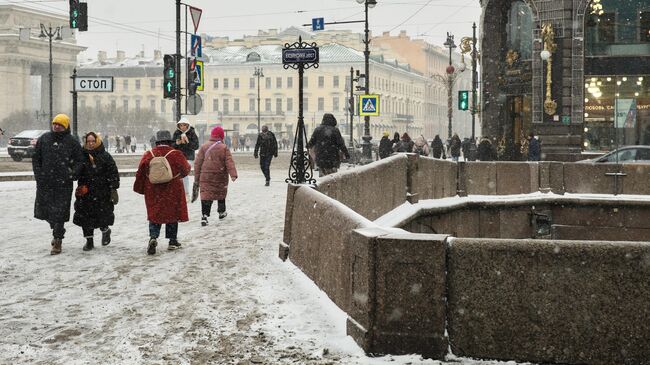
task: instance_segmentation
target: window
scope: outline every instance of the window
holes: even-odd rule
[[[333,87],[335,88],[339,88],[339,76],[333,76]]]
[[[124,99],[126,100],[123,100],[123,110],[124,112],[128,112],[129,108],[129,103],[128,99]]]
[[[292,88],[293,86],[293,78],[291,77],[287,77],[287,88]]]
[[[213,87],[214,89],[218,89],[219,87],[219,79],[215,78],[214,80],[213,78]]]
[[[124,79],[123,82],[123,90],[128,90],[128,79]]]
[[[162,100],[160,100],[160,113],[165,113],[166,109],[166,104],[164,99]]]
[[[135,88],[136,90],[140,90],[141,86],[141,80],[137,79],[135,81]]]
[[[255,78],[253,77],[252,76],[249,80],[249,89],[254,89],[255,87]]]
[[[229,87],[229,79],[225,78],[223,80],[223,89],[228,89]]]
[[[155,100],[151,99],[153,100],[150,100],[150,109],[151,111],[155,111]]]
[[[506,30],[507,34],[507,47],[510,49],[518,52],[522,60],[530,60],[532,56],[532,12],[529,6],[521,0],[519,0],[512,3],[508,17],[508,22]]]
[[[213,106],[212,111],[215,112],[219,111],[219,100],[217,99],[213,99],[213,103],[212,104]]]
[[[135,109],[138,113],[141,109],[141,100],[135,100]]]
[[[271,110],[271,100],[270,98],[266,98],[265,101],[265,110],[266,112],[270,112]]]
[[[156,88],[156,81],[155,79],[151,79],[150,82],[150,89],[152,89],[152,90]],[[151,108],[154,109],[156,108]]]
[[[339,97],[333,97],[332,102],[332,111],[336,112],[339,111]]]
[[[235,112],[239,112],[240,110],[240,100],[239,98],[235,98],[233,104],[233,111]]]
[[[293,110],[293,99],[291,98],[287,98],[287,105],[286,109],[288,112],[292,112]]]
[[[318,106],[318,111],[324,111],[324,99],[323,97],[319,97],[317,100]]]
[[[282,114],[282,99],[280,98],[276,98],[276,114]]]
[[[303,87],[304,89],[308,88],[308,78],[309,77],[305,76],[303,78]]]
[[[303,99],[303,111],[306,112],[308,111],[308,99],[309,98],[305,97]]]
[[[270,89],[271,87],[271,79],[270,77],[266,77],[265,80],[265,87],[266,89]]]
[[[324,88],[324,76],[319,76],[318,79],[318,87],[320,88]]]
[[[240,85],[239,78],[234,78],[234,89],[239,89]]]
[[[249,101],[249,111],[251,112],[255,112],[256,110],[256,99],[252,98],[250,98]]]
[[[277,77],[276,80],[276,88],[282,88],[282,79],[281,77]]]
[[[229,99],[223,99],[223,113],[224,115],[228,115],[229,113]]]

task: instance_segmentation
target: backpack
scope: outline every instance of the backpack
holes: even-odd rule
[[[166,183],[170,181],[177,176],[173,176],[172,169],[166,156],[175,150],[169,151],[166,155],[162,156],[155,156],[151,149],[150,152],[153,157],[149,163],[149,168],[148,175],[149,181],[153,184],[161,184]]]

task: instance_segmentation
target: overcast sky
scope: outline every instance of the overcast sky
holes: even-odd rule
[[[150,56],[153,49],[159,48],[165,53],[174,52],[175,0],[88,0],[89,16],[89,28],[87,32],[79,32],[78,43],[88,47],[85,58],[96,58],[98,50],[105,50],[112,57],[117,49],[124,50],[129,57],[142,50]],[[323,17],[325,22],[363,20],[363,7],[354,0],[246,0],[242,1],[184,0],[188,4],[203,10],[198,32],[216,36],[229,36],[232,40],[246,34],[257,34],[258,29],[280,29],[310,23],[312,18]],[[405,29],[412,38],[421,38],[437,46],[445,42],[447,30],[453,33],[457,42],[463,36],[471,36],[472,21],[478,23],[480,16],[479,0],[377,0],[377,6],[370,10],[370,28],[376,36],[387,30],[394,36]],[[68,14],[68,0],[0,0],[0,4],[13,3],[60,14]],[[363,23],[325,26],[328,29],[363,31]],[[192,22],[188,15],[188,30],[192,32]],[[307,30],[312,28],[302,27]]]

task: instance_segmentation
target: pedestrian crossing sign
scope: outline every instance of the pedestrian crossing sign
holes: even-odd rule
[[[375,94],[373,95],[360,95],[359,98],[360,105],[359,109],[360,111],[359,116],[380,116],[379,105],[379,95]]]

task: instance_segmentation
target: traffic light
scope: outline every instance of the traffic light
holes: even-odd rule
[[[188,71],[187,69],[188,87],[188,96],[195,95],[200,80],[198,80],[198,72],[196,68],[196,59],[190,56],[187,61]]]
[[[69,9],[70,17],[69,22],[70,28],[74,29],[78,29],[79,27],[80,9],[80,1],[78,0],[69,0]]]
[[[458,93],[458,109],[461,110],[468,110],[469,104],[469,91],[467,90],[459,90]]]
[[[166,99],[175,99],[176,95],[176,61],[174,55],[166,54],[163,59],[164,61],[164,66],[163,70],[164,74],[163,81],[163,97]]]
[[[77,29],[80,31],[87,31],[88,24],[87,15],[87,3],[82,3],[78,0],[69,0],[69,12],[70,16],[69,23],[71,29]]]

